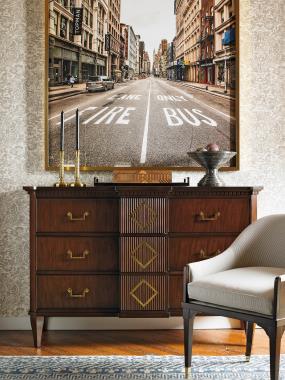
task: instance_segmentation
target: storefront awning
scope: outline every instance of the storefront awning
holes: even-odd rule
[[[206,64],[201,64],[200,67],[209,67],[214,66],[214,63],[204,63]]]
[[[213,60],[214,63],[219,62],[225,61],[228,60],[232,60],[236,58],[236,56],[234,55],[230,55],[232,56],[227,56],[218,58]]]

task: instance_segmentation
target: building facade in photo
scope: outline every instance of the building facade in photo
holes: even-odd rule
[[[105,36],[108,31],[108,0],[97,0],[95,6],[95,12],[96,32],[94,35],[94,44],[95,50],[97,54],[97,66],[96,75],[107,75],[108,68],[107,65],[108,56],[105,50]]]
[[[153,72],[154,76],[160,77],[163,78],[167,78],[168,60],[168,43],[166,39],[162,39],[157,52],[157,54],[154,50],[153,67]]]
[[[107,5],[105,0],[95,0],[91,1],[85,0],[63,0],[59,1],[50,1],[49,6],[49,85],[53,86],[66,83],[72,75],[79,83],[86,81],[91,77],[101,74],[105,74],[107,70],[107,53],[104,49],[104,45],[101,43],[107,30]],[[83,8],[83,14],[82,35],[73,35],[73,7]]]
[[[138,48],[137,37],[132,26],[128,26],[128,64],[129,70],[128,68],[129,74],[129,79],[133,79],[136,74],[137,68],[137,61],[138,53],[137,46]]]
[[[235,0],[215,0],[214,14],[215,22],[215,56],[214,60],[215,66],[215,83],[220,86],[224,86],[226,92],[228,87],[231,88],[236,88],[236,25]]]
[[[185,78],[185,65],[184,61],[185,57],[185,33],[184,29],[185,19],[184,15],[187,4],[187,0],[174,0],[174,7],[176,18],[176,35],[175,39],[176,43],[176,50],[177,72],[177,79],[180,80],[184,80]]]
[[[138,72],[140,76],[143,72],[144,57],[145,49],[145,45],[144,41],[139,41],[139,48],[138,61],[138,65],[139,69]]]
[[[121,4],[121,0],[108,0],[108,30],[110,41],[110,46],[108,60],[108,75],[117,81],[121,79],[120,60],[120,22]]]
[[[153,55],[153,67],[152,72],[153,70],[153,74],[155,77],[159,77],[160,67],[160,55],[159,50],[157,53],[156,50],[154,50]]]
[[[167,78],[168,59],[167,55],[168,49],[168,42],[166,39],[162,39],[160,46],[161,55],[160,60],[160,76],[163,78]]]
[[[132,26],[125,24],[121,23],[120,25],[121,45],[120,66],[123,71],[123,79],[133,79],[136,74],[138,67],[138,45],[137,36],[134,31]]]
[[[176,78],[176,70],[177,64],[175,52],[175,40],[172,41],[172,42],[168,44],[167,57],[167,76],[168,80],[175,80]]]
[[[136,53],[137,55],[136,59],[136,63],[135,76],[138,77],[140,72],[140,39],[141,39],[140,35],[136,35]]]
[[[125,24],[120,24],[120,64],[119,66],[122,73],[122,79],[127,79],[128,69],[127,63],[128,57],[128,26]]]
[[[199,82],[199,65],[201,50],[200,44],[201,30],[201,0],[191,0],[186,2],[183,12],[184,22],[184,54],[185,76],[185,80],[193,82]]]
[[[151,64],[148,52],[144,51],[143,56],[143,61],[142,74],[144,74],[148,76],[151,74]]]
[[[200,83],[209,84],[215,84],[215,65],[213,61],[215,52],[214,47],[214,0],[202,0],[201,5],[201,38],[200,43],[201,47],[200,66]]]

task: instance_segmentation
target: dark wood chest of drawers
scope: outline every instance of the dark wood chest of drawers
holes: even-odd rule
[[[202,260],[223,252],[246,226],[256,219],[256,207],[259,188],[218,188],[212,189],[164,186],[100,186],[92,188],[75,189],[41,188],[24,188],[30,195],[30,244],[31,300],[30,312],[35,344],[40,347],[43,326],[46,318],[50,316],[107,316],[130,317],[167,317],[181,315],[182,287],[183,266],[187,263]]]

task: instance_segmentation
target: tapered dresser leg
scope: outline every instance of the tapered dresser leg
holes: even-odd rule
[[[187,368],[191,367],[192,361],[192,355],[193,335],[193,328],[195,316],[195,314],[191,312],[189,308],[184,308],[183,311],[184,331],[184,347],[185,367]]]
[[[280,353],[282,336],[284,331],[284,327],[274,327],[270,332],[270,337],[269,335],[270,341],[270,368],[271,380],[278,380],[279,378],[280,355]]]
[[[30,317],[31,321],[31,325],[33,334],[34,345],[36,348],[40,348],[41,346],[43,329],[44,325],[44,317],[42,316],[32,316]]]
[[[251,356],[253,339],[255,328],[255,324],[252,322],[247,322],[246,329],[246,358],[249,362]]]

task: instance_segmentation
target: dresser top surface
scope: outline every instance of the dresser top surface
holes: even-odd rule
[[[101,184],[93,187],[77,188],[37,187],[36,186],[24,187],[24,190],[31,194],[42,197],[81,197],[103,196],[110,197],[135,196],[157,196],[166,197],[171,196],[206,196],[242,196],[257,195],[264,187],[202,187],[180,186],[172,186],[172,184],[159,186],[151,184],[147,185],[141,185],[139,184],[130,186],[123,184],[118,185],[110,184]]]

